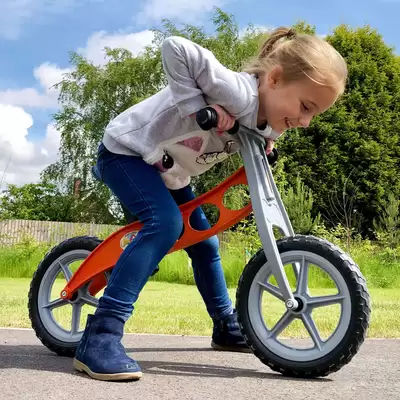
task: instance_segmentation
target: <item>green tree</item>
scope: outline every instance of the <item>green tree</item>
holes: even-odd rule
[[[88,194],[79,190],[77,185],[75,193],[73,190],[66,193],[61,191],[60,188],[53,184],[45,182],[34,184],[26,184],[22,186],[12,185],[8,185],[8,189],[3,192],[0,198],[0,219],[19,219],[49,221],[105,223],[111,224],[117,222],[115,218],[108,210],[107,204],[97,204],[92,201],[90,193]]]
[[[377,233],[378,239],[386,246],[390,249],[394,249],[399,246],[400,242],[400,230],[399,199],[391,192],[389,192],[387,201],[385,202],[385,206],[383,211],[381,215],[377,217],[374,221],[374,226]]]
[[[33,220],[56,221],[71,221],[73,218],[74,201],[73,196],[62,195],[54,185],[42,183],[37,184],[27,184],[20,187],[10,184],[7,190],[3,192],[0,198],[0,219],[20,219]]]
[[[82,190],[92,201],[100,209],[110,202],[111,195],[108,189],[91,176],[91,167],[95,162],[98,144],[103,136],[104,130],[109,121],[130,106],[144,99],[159,90],[162,85],[159,55],[148,48],[144,55],[133,57],[130,52],[120,49],[106,49],[105,53],[110,60],[105,67],[96,66],[74,52],[71,56],[71,61],[74,71],[66,75],[61,82],[56,85],[60,90],[60,100],[61,110],[53,116],[57,127],[61,133],[61,139],[58,162],[47,167],[42,174],[42,179],[56,184],[66,188],[70,187],[78,177],[81,181]],[[107,212],[103,219],[109,220]],[[114,218],[114,223],[118,218],[118,209],[117,214]]]
[[[347,59],[349,71],[349,79],[346,92],[336,105],[313,121],[309,128],[304,130],[297,129],[287,133],[280,143],[280,149],[287,157],[285,168],[289,182],[293,184],[298,173],[306,185],[312,190],[316,208],[327,222],[340,223],[338,219],[332,219],[332,205],[330,200],[336,192],[345,186],[347,196],[352,199],[353,210],[358,213],[357,224],[364,235],[370,234],[373,229],[373,219],[382,211],[389,187],[398,198],[400,193],[399,170],[399,151],[400,105],[398,101],[400,90],[400,63],[392,48],[386,45],[380,35],[369,27],[353,29],[343,25],[336,28],[326,39]]]
[[[392,48],[386,45],[380,35],[369,27],[351,29],[346,26],[339,26],[326,39],[346,58],[349,68],[349,80],[346,92],[333,108],[315,119],[307,130],[295,129],[286,133],[276,144],[281,154],[285,166],[276,168],[279,178],[296,188],[297,174],[313,194],[313,218],[320,214],[325,221],[334,225],[341,222],[332,217],[331,198],[345,185],[347,196],[352,199],[352,205],[357,213],[357,226],[366,235],[373,231],[373,218],[383,210],[388,188],[398,197],[400,193],[398,132],[400,123],[398,95],[400,91],[400,63]],[[82,190],[99,209],[114,200],[106,187],[92,179],[90,169],[95,162],[97,147],[106,126],[111,119],[130,106],[154,94],[166,84],[161,62],[160,47],[164,38],[171,35],[184,36],[211,50],[224,65],[234,70],[240,70],[245,62],[256,54],[265,35],[250,24],[244,34],[240,35],[238,26],[232,16],[217,9],[213,17],[215,32],[207,34],[201,26],[185,25],[180,29],[168,20],[163,21],[163,29],[154,31],[156,39],[137,57],[123,49],[106,49],[107,65],[95,66],[79,55],[72,53],[70,61],[75,71],[65,76],[59,85],[61,110],[54,117],[61,134],[60,161],[43,171],[43,178],[58,185],[71,186],[76,178],[82,179]],[[192,181],[199,195],[210,189],[243,164],[240,157],[235,155]],[[295,29],[315,34],[315,28],[302,21],[295,25]],[[239,192],[231,197],[236,205],[243,194]]]
[[[295,186],[290,186],[283,190],[282,191],[281,196],[295,233],[302,234],[312,234],[320,223],[321,219],[319,214],[314,218],[312,217],[313,207],[313,195],[309,188],[307,188],[301,180],[299,174],[296,179]]]

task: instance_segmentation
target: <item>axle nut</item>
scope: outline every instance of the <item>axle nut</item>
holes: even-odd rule
[[[288,300],[286,303],[286,307],[289,309],[293,309],[294,307],[294,302],[292,300]]]

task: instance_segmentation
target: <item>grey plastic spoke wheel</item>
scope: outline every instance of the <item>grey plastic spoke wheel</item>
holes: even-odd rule
[[[267,282],[262,282],[258,281],[258,284],[265,290],[269,293],[273,295],[277,298],[282,301],[284,301],[284,298],[282,294],[279,290],[279,288],[273,287],[275,286]]]
[[[267,282],[271,275],[271,268],[267,262],[260,268],[250,289],[248,311],[253,328],[259,336],[267,338],[266,345],[279,356],[298,361],[310,361],[325,355],[337,346],[346,334],[350,321],[351,308],[350,293],[343,278],[334,266],[324,258],[315,254],[301,250],[283,253],[281,258],[283,265],[292,264],[298,261],[300,265],[299,276],[295,293],[302,301],[303,305],[302,310],[298,312],[286,311],[284,315],[270,331],[264,322],[263,309],[257,305],[262,304],[262,297],[265,290],[279,298],[279,288],[270,289],[272,285]],[[317,329],[308,308],[308,302],[313,299],[309,295],[308,278],[310,264],[316,265],[326,272],[332,279],[342,296],[340,319],[335,331],[327,341],[320,339],[316,340],[317,335]],[[314,342],[314,347],[305,349],[297,347],[290,347],[277,339],[277,335],[287,328],[298,317],[303,323]]]
[[[303,377],[312,376],[323,376],[338,370],[348,363],[357,352],[366,335],[370,317],[370,302],[365,280],[356,264],[349,256],[336,246],[324,240],[311,236],[296,235],[278,240],[277,245],[283,266],[292,265],[296,282],[293,294],[299,305],[297,309],[287,309],[280,289],[269,282],[272,275],[272,269],[262,249],[249,261],[240,279],[236,296],[236,307],[242,333],[248,345],[260,360],[274,370],[286,375]],[[328,275],[336,287],[337,294],[312,296],[310,293],[309,280],[311,266],[315,266]],[[340,314],[337,324],[325,340],[322,336],[315,321],[314,310],[337,304]],[[264,318],[263,298],[265,294],[270,294],[286,309],[274,325],[269,327]],[[278,337],[295,321],[300,322],[311,343],[311,347],[305,347],[303,339],[295,340]],[[267,300],[267,314],[269,309]]]
[[[44,308],[48,308],[52,310],[59,307],[69,304],[69,303],[67,300],[60,298],[57,299],[49,302],[50,303],[44,304],[41,306]]]
[[[312,318],[310,313],[304,313],[300,315],[305,327],[310,335],[314,343],[315,347],[320,351],[322,351],[324,344],[323,340],[321,338],[317,328]]]
[[[71,342],[75,342],[80,340],[82,333],[79,329],[82,306],[85,302],[81,297],[89,296],[87,292],[87,285],[79,291],[77,297],[72,301],[61,302],[60,299],[55,300],[56,304],[67,305],[72,304],[72,311],[71,326],[69,330],[62,327],[57,320],[53,312],[54,307],[48,307],[47,305],[55,302],[50,302],[51,293],[57,277],[61,271],[68,280],[73,276],[69,265],[75,262],[85,260],[91,252],[84,250],[80,250],[72,250],[63,254],[51,264],[44,275],[39,287],[38,298],[38,306],[39,314],[47,331],[53,336],[60,340]]]
[[[98,305],[98,299],[92,296],[88,293],[81,295],[81,300],[86,304],[90,305],[94,307],[97,307]]]
[[[79,332],[80,319],[81,315],[82,305],[81,303],[75,303],[74,305],[73,303],[72,319],[71,334],[74,335]]]
[[[341,295],[328,295],[326,296],[318,296],[312,297],[308,299],[307,305],[310,310],[310,308],[314,309],[314,308],[327,306],[335,304],[341,304],[345,300],[345,296]]]
[[[309,260],[306,261],[306,258],[304,254],[300,254],[299,257],[301,260],[300,270],[298,278],[297,289],[297,293],[300,294],[304,294],[308,293],[308,276],[309,264]],[[285,265],[286,261],[281,260]],[[297,257],[295,254],[294,258],[297,259]]]
[[[72,273],[68,265],[63,264],[60,260],[57,260],[58,263],[63,273],[66,280],[69,281],[71,279],[72,275]]]
[[[290,325],[290,323],[294,320],[293,313],[289,311],[286,311],[279,320],[276,324],[272,330],[268,331],[266,338],[276,340],[276,338],[286,327]]]
[[[71,266],[75,262],[85,260],[88,256],[102,241],[97,238],[83,236],[69,239],[61,243],[49,251],[39,265],[32,280],[29,295],[29,314],[33,328],[37,336],[45,346],[59,355],[73,357],[82,335],[81,323],[84,313],[83,306],[88,305],[94,312],[99,300],[88,292],[90,282],[79,289],[69,301],[61,298],[52,299],[52,292],[54,295],[55,284],[62,282],[61,287],[73,277]],[[59,321],[60,317],[65,322],[66,317],[63,308],[67,311],[72,311],[69,325],[66,326]],[[105,273],[108,282],[109,272]],[[66,279],[56,279],[62,276]],[[54,312],[60,310],[60,314]]]

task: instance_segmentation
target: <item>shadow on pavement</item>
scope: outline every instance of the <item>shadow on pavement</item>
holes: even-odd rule
[[[263,379],[274,379],[301,381],[307,381],[307,379],[285,377],[277,373],[271,372],[263,372],[252,369],[246,369],[207,364],[186,363],[175,361],[154,361],[138,360],[144,374],[151,374],[177,376],[214,377],[229,378],[245,377]],[[72,368],[72,358],[60,357],[48,351],[41,346],[31,345],[21,345],[17,346],[9,345],[0,345],[0,369],[15,369],[60,372],[70,374],[79,374],[83,377],[90,379],[86,374],[79,373]],[[207,351],[210,349],[198,348],[137,348],[133,349],[127,348],[128,352],[167,352]],[[308,379],[314,382],[332,381],[328,378]]]

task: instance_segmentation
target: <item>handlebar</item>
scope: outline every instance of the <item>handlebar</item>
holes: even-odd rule
[[[200,110],[196,113],[196,121],[202,130],[210,130],[217,127],[218,123],[218,115],[215,109],[211,107],[207,107]],[[230,134],[236,134],[239,130],[240,126],[238,122],[239,121],[235,121],[234,127],[227,131]]]
[[[196,112],[196,121],[200,128],[205,131],[210,130],[217,127],[218,123],[218,115],[215,109],[211,107],[206,107]],[[275,148],[267,155],[268,163],[271,165],[275,164],[278,158],[278,152]],[[240,128],[240,125],[237,120],[232,128],[226,132],[232,135],[237,134]]]

